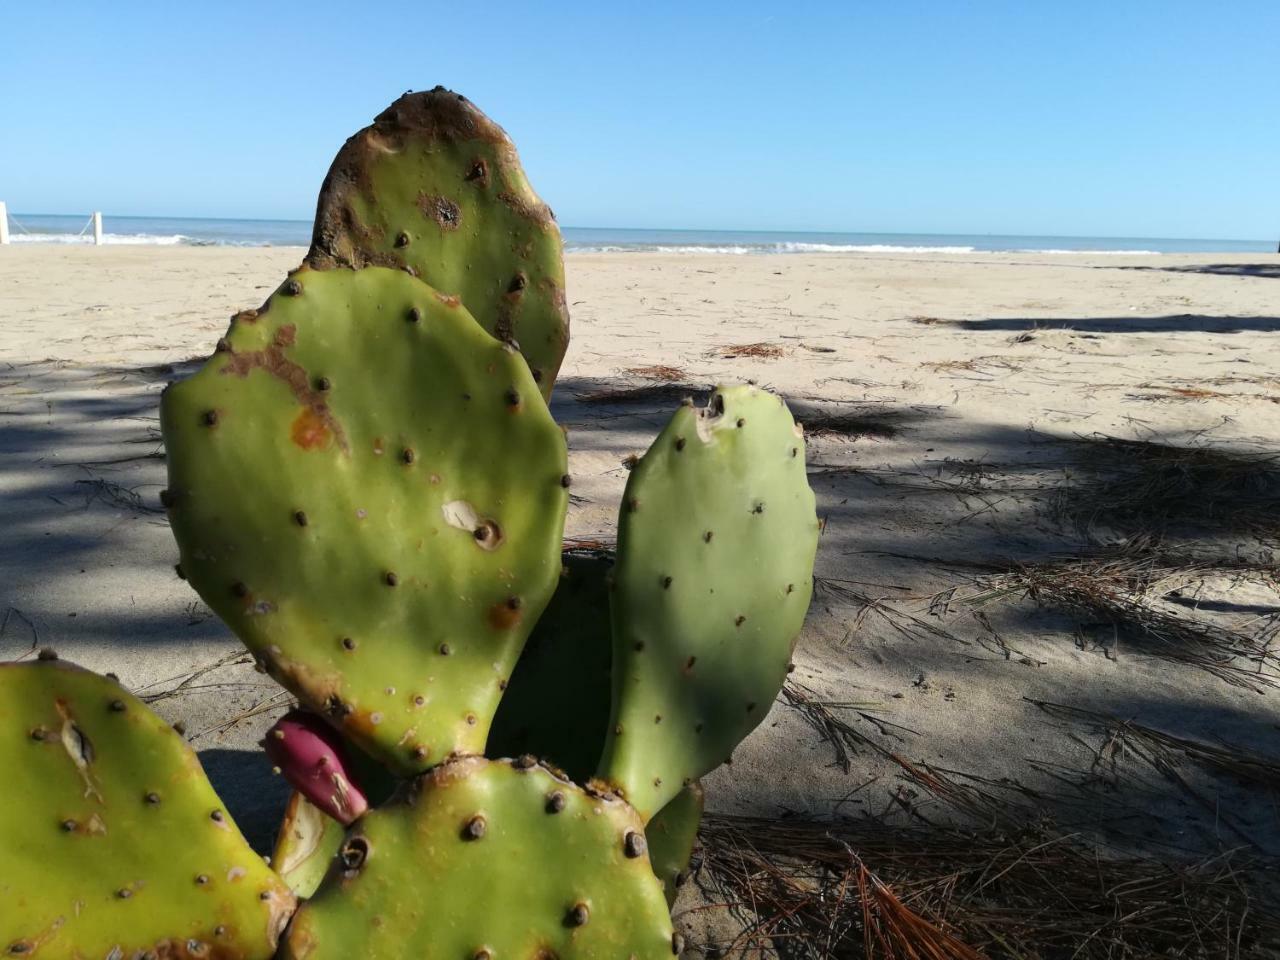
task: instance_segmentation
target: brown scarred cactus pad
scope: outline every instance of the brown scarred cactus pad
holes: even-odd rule
[[[409,269],[440,292],[458,297],[479,323],[498,339],[516,343],[548,399],[569,341],[569,321],[565,298],[562,241],[551,211],[530,188],[513,144],[504,131],[464,97],[439,87],[431,91],[405,94],[346,142],[336,157],[321,189],[308,263],[315,268],[383,266]]]

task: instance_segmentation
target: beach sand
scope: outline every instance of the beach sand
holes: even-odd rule
[[[982,791],[1114,849],[1176,859],[1237,847],[1280,855],[1280,812],[1259,784],[1180,754],[1175,778],[1117,745],[1114,717],[1172,735],[1280,757],[1280,663],[1264,642],[1280,625],[1273,551],[1280,526],[1280,465],[1261,460],[1280,451],[1280,258],[1274,256],[900,255],[691,256],[583,253],[567,258],[573,337],[552,410],[568,430],[574,491],[567,536],[608,542],[626,475],[623,458],[643,451],[680,398],[712,383],[753,381],[785,395],[809,430],[810,475],[825,526],[817,560],[818,586],[785,698],[726,766],[706,779],[710,809],[730,814],[874,815],[907,823],[955,821],[973,813],[942,799],[911,768]],[[157,502],[165,476],[156,417],[159,390],[209,352],[233,311],[258,305],[300,258],[300,248],[13,248],[0,252],[0,659],[24,657],[43,644],[90,668],[114,671],[168,719],[180,721],[238,821],[260,848],[268,846],[286,791],[254,746],[288,697],[246,663],[234,638],[172,571],[177,552]],[[846,723],[845,748],[810,721]]]

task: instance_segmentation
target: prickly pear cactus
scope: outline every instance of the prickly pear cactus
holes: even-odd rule
[[[346,831],[344,826],[310,802],[301,793],[295,792],[291,796],[280,827],[272,855],[272,866],[299,898],[310,898],[320,884],[344,840]]]
[[[613,556],[598,552],[566,551],[562,557],[563,571],[557,590],[534,630],[516,666],[493,723],[486,752],[490,757],[515,757],[526,753],[554,763],[578,783],[585,783],[595,771],[601,755],[610,714],[610,662],[612,656],[609,617],[608,574],[613,564]]]
[[[0,953],[12,957],[202,957],[269,958],[294,906],[294,895],[249,847],[207,780],[195,756],[175,731],[114,681],[59,661],[0,665],[0,766],[12,785],[0,813]]]
[[[648,843],[650,860],[655,874],[662,882],[668,904],[673,905],[687,874],[704,808],[704,792],[699,782],[694,782],[683,789],[650,820],[646,827],[646,838]]]
[[[363,750],[400,775],[422,770],[455,752],[481,752],[490,720],[523,643],[557,584],[567,489],[565,443],[521,358],[482,330],[456,300],[400,271],[373,267],[362,270],[298,270],[259,310],[238,314],[219,350],[195,375],[167,389],[160,410],[170,478],[163,500],[181,552],[180,571],[274,676]]]
[[[323,960],[358,956],[370,960],[497,958],[600,960],[669,958],[681,944],[673,932],[661,886],[650,870],[640,820],[625,802],[588,793],[536,764],[465,758],[438,766],[415,782],[398,801],[372,812],[352,827],[322,888],[298,912],[281,947],[282,960]]]
[[[464,97],[441,88],[404,95],[343,145],[322,186],[308,263],[316,268],[378,266],[407,267],[438,290],[459,297],[483,327],[499,339],[517,342],[545,396],[549,396],[568,343],[569,325],[565,296],[561,238],[550,209],[533,192],[520,165],[516,150],[506,133]]]
[[[706,409],[682,406],[630,474],[619,521],[618,552],[611,606],[614,642],[613,715],[600,772],[647,820],[688,784],[726,760],[736,745],[764,718],[783,683],[794,644],[810,600],[818,530],[814,496],[807,482],[803,435],[781,399],[753,386],[718,387]]]
[[[609,616],[609,574],[614,562],[613,556],[599,551],[565,551],[560,584],[520,658],[493,723],[486,753],[496,758],[531,755],[555,765],[577,783],[586,783],[596,768],[605,742],[610,712],[610,663],[612,656]],[[703,791],[697,782],[683,790],[649,821],[645,832],[654,871],[663,882],[669,904],[674,901],[678,878],[687,869],[703,808]]]

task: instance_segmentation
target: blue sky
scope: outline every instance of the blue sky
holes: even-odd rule
[[[1264,239],[1280,235],[1280,106],[1280,2],[971,2],[687,3],[432,3],[84,3],[12,0],[0,6],[0,196],[12,211],[310,219],[322,176],[340,143],[401,92],[443,84],[468,95],[513,135],[535,187],[566,225],[1186,237]]]

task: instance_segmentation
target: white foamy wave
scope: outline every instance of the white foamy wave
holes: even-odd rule
[[[775,244],[776,252],[784,253],[817,252],[880,252],[903,253],[974,253],[976,248],[969,246],[940,246],[869,244],[864,245],[793,242]]]
[[[646,244],[624,245],[579,245],[570,243],[567,247],[569,252],[586,253],[630,253],[637,252],[675,254],[716,254],[743,255],[752,253],[769,252],[762,248],[739,245],[718,246],[714,245],[664,245]]]
[[[183,235],[121,234],[103,233],[103,245],[176,245],[188,242],[189,238]],[[93,244],[93,236],[86,234],[52,234],[12,233],[9,239],[15,243],[39,243],[68,245],[73,244]]]

